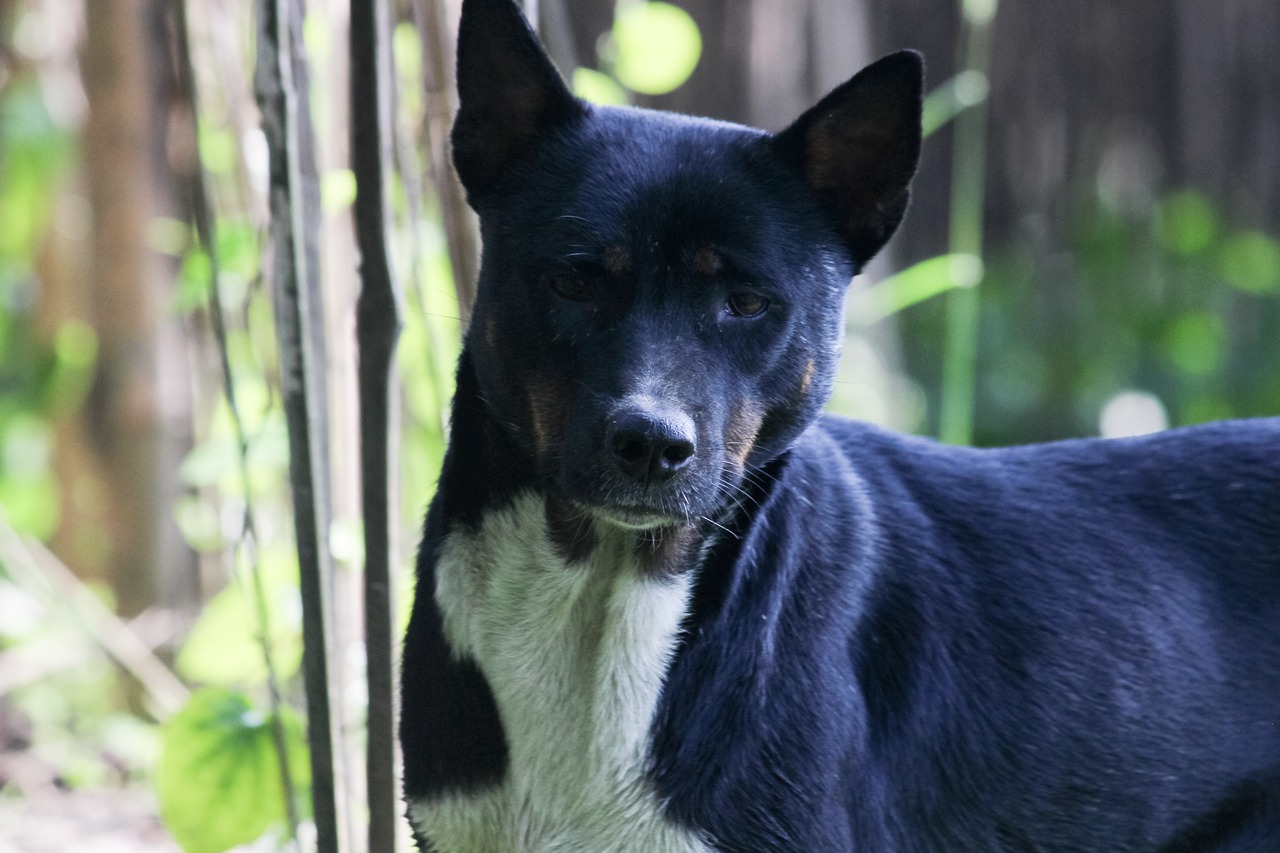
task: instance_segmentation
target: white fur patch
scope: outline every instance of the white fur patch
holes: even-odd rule
[[[504,783],[474,796],[454,795],[411,802],[408,816],[439,853],[708,853],[712,849],[694,834],[665,819],[644,774],[647,740],[658,697],[688,604],[689,575],[659,579],[644,576],[636,561],[630,533],[596,529],[597,544],[588,560],[568,566],[548,537],[543,499],[528,494],[516,500],[511,508],[487,515],[477,533],[451,532],[444,544],[437,569],[436,600],[442,612],[446,637],[457,654],[473,659],[485,675],[496,700],[511,756]]]

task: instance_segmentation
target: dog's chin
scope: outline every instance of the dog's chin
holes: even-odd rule
[[[647,532],[685,526],[691,522],[688,518],[643,507],[593,506],[588,505],[583,508],[596,522],[634,532]]]
[[[651,532],[688,526],[695,523],[702,514],[702,510],[686,499],[669,496],[667,500],[660,499],[646,500],[641,496],[620,496],[615,493],[606,497],[597,493],[578,494],[574,495],[563,494],[569,504],[584,516],[590,518],[595,524],[631,532]]]
[[[681,482],[646,486],[622,479],[611,472],[591,472],[585,469],[562,473],[550,481],[551,490],[560,500],[597,524],[631,532],[653,532],[696,525],[705,517],[717,515],[721,496],[715,488],[715,482],[707,483],[705,477],[684,478]]]

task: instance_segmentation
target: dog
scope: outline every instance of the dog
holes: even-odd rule
[[[435,853],[598,853],[1120,851],[1280,851],[1280,418],[1169,430],[1152,436],[985,450],[949,447],[823,414],[841,345],[843,300],[851,278],[886,243],[904,215],[921,145],[922,59],[900,51],[871,64],[777,134],[664,112],[588,105],[570,94],[512,0],[464,0],[457,57],[460,106],[452,136],[455,167],[482,225],[483,251],[476,301],[459,363],[447,454],[419,553],[417,590],[403,653],[401,735],[408,814],[420,848]]]

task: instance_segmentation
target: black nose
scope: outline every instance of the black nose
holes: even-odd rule
[[[605,440],[617,464],[628,476],[643,482],[661,482],[670,479],[689,463],[696,453],[695,429],[691,418],[680,413],[648,411],[630,408],[613,417]]]

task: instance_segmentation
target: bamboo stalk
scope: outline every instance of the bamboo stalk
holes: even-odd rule
[[[394,353],[401,326],[401,291],[393,274],[386,234],[391,218],[385,189],[391,162],[391,76],[387,11],[383,0],[352,0],[350,8],[351,126],[351,158],[358,189],[353,215],[360,254],[362,284],[356,306],[363,516],[365,533],[364,614],[368,690],[367,739],[368,850],[372,853],[394,853],[397,835],[396,733],[392,585],[393,542],[391,509],[395,492],[390,472],[396,470],[397,445],[394,424]]]
[[[955,444],[972,444],[976,388],[976,366],[981,282],[975,281],[971,286],[954,289],[947,295],[947,322],[944,343],[944,367],[939,432],[941,440]],[[954,124],[949,251],[953,255],[982,256],[988,110],[985,98],[956,116]],[[964,27],[960,52],[964,73],[977,73],[985,80],[989,66],[991,27],[998,0],[963,0]]]
[[[308,106],[308,83],[302,41],[303,0],[259,0],[255,88],[270,153],[270,197],[275,321],[281,366],[283,397],[290,447],[290,474],[303,608],[303,672],[307,696],[308,738],[312,764],[312,793],[318,853],[338,853],[346,836],[338,710],[332,687],[333,611],[333,567],[327,543],[331,512],[330,507],[323,309],[318,266],[319,201],[313,138]]]

